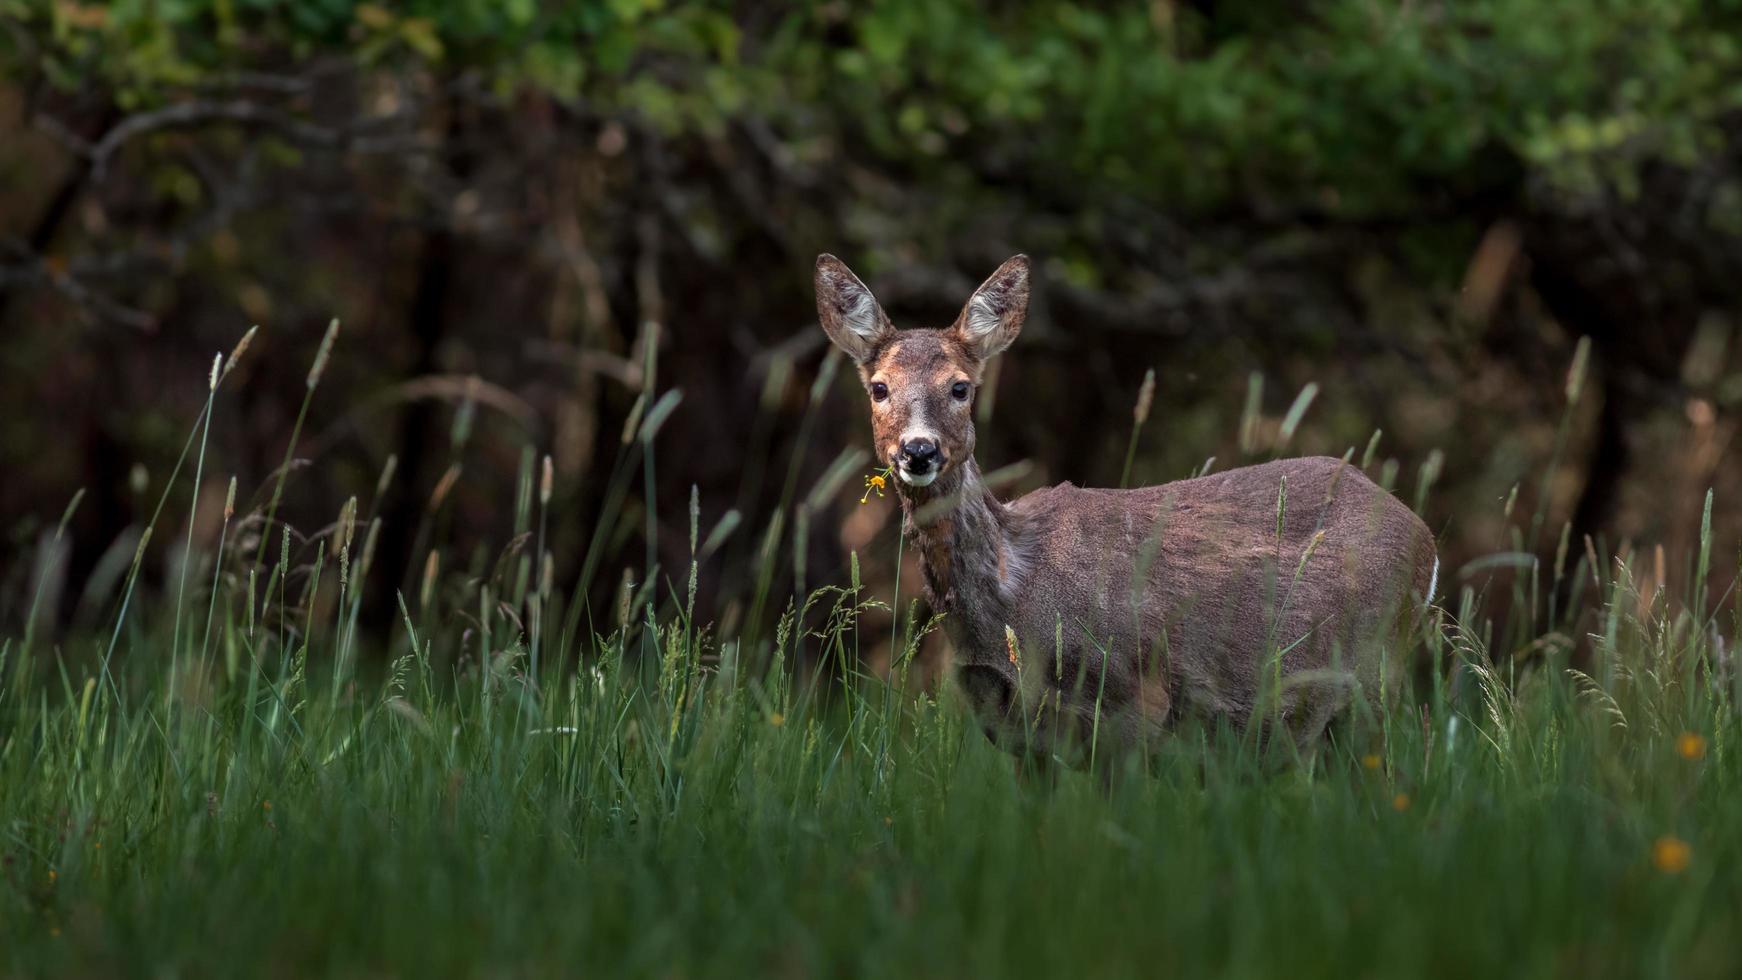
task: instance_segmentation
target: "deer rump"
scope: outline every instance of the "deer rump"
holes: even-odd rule
[[[1414,630],[1437,582],[1438,559],[1431,531],[1409,508],[1342,459],[1319,457],[1282,460],[1129,491],[1079,488],[1065,482],[1002,505],[980,486],[970,463],[961,489],[966,496],[955,526],[951,582],[927,582],[948,612],[943,626],[956,651],[959,681],[988,735],[1007,749],[1050,754],[1069,744],[1135,748],[1191,719],[1284,728],[1303,748],[1317,741],[1331,722],[1360,703],[1382,709],[1409,681]],[[991,549],[974,548],[968,538],[982,531]]]

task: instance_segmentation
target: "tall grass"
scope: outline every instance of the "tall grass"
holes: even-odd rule
[[[481,573],[443,568],[439,522],[427,514],[417,542],[423,576],[409,595],[364,594],[378,520],[347,501],[337,521],[302,538],[273,523],[290,456],[264,510],[225,520],[213,553],[182,558],[194,612],[183,658],[182,589],[132,605],[147,540],[171,533],[149,522],[104,636],[68,638],[46,653],[31,614],[21,635],[0,634],[0,974],[241,974],[1018,975],[1735,976],[1742,960],[1742,806],[1733,650],[1742,602],[1714,610],[1705,599],[1717,549],[1707,519],[1688,594],[1669,596],[1654,568],[1565,543],[1553,571],[1594,582],[1530,637],[1482,618],[1491,587],[1546,611],[1535,564],[1508,559],[1462,569],[1426,653],[1447,665],[1422,706],[1384,718],[1383,739],[1333,744],[1312,764],[1276,766],[1264,748],[1225,729],[1183,730],[1123,779],[1021,777],[945,690],[911,689],[905,675],[924,630],[910,615],[886,676],[860,668],[860,624],[900,601],[870,593],[858,573],[787,598],[771,565],[860,458],[843,454],[814,492],[800,496],[795,461],[761,539],[761,568],[744,629],[722,637],[695,603],[695,578],[738,523],[703,534],[691,494],[688,574],[658,576],[650,552],[617,611],[584,607],[637,469],[650,479],[659,424],[680,406],[677,394],[648,392],[624,438],[578,587],[566,596],[551,583],[543,540],[552,469],[523,464],[517,532],[537,528],[531,561],[512,546]],[[377,658],[358,657],[356,619],[364,603],[395,607],[401,623]],[[216,384],[196,432],[224,405]],[[1578,623],[1593,627],[1581,653],[1570,638]]]

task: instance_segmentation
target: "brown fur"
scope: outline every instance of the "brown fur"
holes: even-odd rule
[[[1016,337],[1027,301],[1026,259],[1012,259],[979,289],[953,325],[940,330],[896,330],[845,266],[825,255],[817,268],[822,326],[857,360],[863,381],[887,384],[888,398],[871,406],[878,455],[894,465],[909,418],[921,412],[937,435],[945,458],[940,476],[926,488],[896,481],[909,534],[922,558],[927,598],[945,617],[961,683],[990,736],[1005,745],[1036,737],[1043,752],[1061,736],[1133,747],[1172,729],[1184,718],[1226,719],[1238,728],[1275,718],[1305,744],[1358,698],[1376,704],[1396,691],[1406,672],[1405,638],[1427,596],[1437,559],[1432,535],[1416,514],[1343,461],[1328,457],[1288,459],[1130,491],[1053,486],[1005,504],[983,486],[975,460],[971,403],[952,400],[948,387],[957,379],[978,386],[985,362]],[[1021,664],[1011,663],[1006,627],[1018,638]]]

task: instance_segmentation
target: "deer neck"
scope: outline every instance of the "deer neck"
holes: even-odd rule
[[[935,610],[956,614],[971,612],[1007,597],[1016,585],[1017,573],[1022,566],[1014,516],[985,486],[973,457],[926,488],[916,488],[897,482],[904,513],[904,530],[919,552],[924,574],[926,595]]]

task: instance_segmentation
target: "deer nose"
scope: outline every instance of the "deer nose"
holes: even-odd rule
[[[940,449],[934,441],[927,439],[914,439],[906,442],[901,448],[907,469],[916,474],[928,473],[934,466],[941,463]]]

